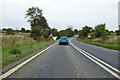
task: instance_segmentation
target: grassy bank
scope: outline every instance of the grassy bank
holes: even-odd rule
[[[49,41],[51,40],[44,38],[43,40],[41,37],[41,41],[37,41],[30,37],[29,34],[21,33],[23,34],[8,35],[4,35],[4,34],[0,37],[2,37],[2,53],[0,53],[0,55],[2,55],[2,57],[1,57],[0,57],[0,61],[1,60],[1,58],[3,59],[0,62],[0,68],[1,67],[3,67],[11,63],[24,57],[29,55],[30,54],[35,52],[48,46],[58,41]],[[1,63],[2,62],[2,64]]]
[[[94,42],[93,40],[87,39],[83,39],[77,38],[78,41],[83,42],[89,44],[98,46],[110,49],[118,50],[118,44],[117,43],[111,44],[106,43]]]
[[[57,41],[51,41],[53,42],[49,41],[40,41],[42,42],[37,42],[30,44],[20,45],[15,47],[11,47],[3,48],[2,51],[2,67],[3,67],[11,63],[24,57],[32,53],[44,48],[56,42]],[[11,54],[10,51],[14,48],[16,48],[20,50],[21,52],[21,54]]]

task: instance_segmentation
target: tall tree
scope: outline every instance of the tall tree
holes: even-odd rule
[[[25,28],[21,28],[21,32],[25,32]]]
[[[6,33],[4,34],[9,35],[14,35],[15,34],[13,30],[14,29],[9,28],[7,30],[6,28]]]
[[[43,15],[42,10],[37,7],[31,7],[33,8],[28,8],[27,12],[26,10],[26,14],[25,18],[29,18],[28,21],[28,23],[29,21],[32,27],[30,28],[32,29],[31,32],[31,36],[35,38],[38,38],[41,36],[44,31],[46,31],[46,29],[50,29],[50,28],[47,23],[47,21]],[[39,29],[39,30],[38,31],[38,29]],[[37,37],[37,36],[38,36],[39,37]]]
[[[78,34],[78,30],[76,28],[74,31],[74,34]]]
[[[82,28],[82,30],[83,36],[87,37],[88,33],[90,33],[92,31],[92,27],[91,27],[86,26]]]
[[[95,28],[95,33],[96,37],[99,37],[107,35],[105,33],[106,24],[99,24],[101,25],[97,25]]]

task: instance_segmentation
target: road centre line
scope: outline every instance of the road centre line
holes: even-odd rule
[[[120,79],[120,76],[118,74],[112,71],[112,70],[115,70],[116,72],[120,73],[120,71],[99,59],[94,56],[93,56],[85,51],[74,45],[74,44],[71,43],[71,40],[69,42],[74,48],[77,49],[78,51],[81,52],[83,55],[86,56],[88,59],[92,60],[94,63],[98,64],[101,67],[113,75],[113,76],[115,76],[116,78]],[[103,66],[106,65],[107,67]],[[113,69],[111,70],[109,68]],[[101,63],[103,63],[102,65]],[[108,69],[107,67],[109,67]],[[100,62],[102,62],[100,63]],[[105,64],[103,65],[103,64]],[[99,61],[99,62],[98,62]]]

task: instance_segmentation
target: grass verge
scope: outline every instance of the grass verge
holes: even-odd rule
[[[94,42],[91,40],[85,40],[78,38],[77,37],[77,41],[78,41],[89,44],[98,46],[110,49],[116,50],[120,49],[118,47],[118,44],[110,44],[104,43]]]
[[[10,51],[15,47],[10,47],[4,48],[2,50],[2,67],[3,67],[11,63],[24,57],[28,55],[41,49],[45,48],[50,45],[58,41],[40,41],[42,42],[37,42],[29,44],[27,44],[16,46],[16,48],[20,50],[21,52],[21,54],[20,55],[16,54],[11,54]]]

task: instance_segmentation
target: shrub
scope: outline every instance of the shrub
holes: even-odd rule
[[[14,54],[22,54],[21,50],[15,47],[13,48],[9,51],[9,53]]]
[[[31,33],[31,37],[33,37],[35,39],[39,39],[42,34],[41,29],[42,31],[42,26],[38,25],[39,26],[32,26],[31,29],[32,29]]]
[[[44,31],[46,32],[43,32],[43,36],[46,38],[50,37],[49,36],[49,32],[48,31]]]
[[[13,29],[9,28],[7,29],[5,34],[10,35],[14,35],[14,33]]]

